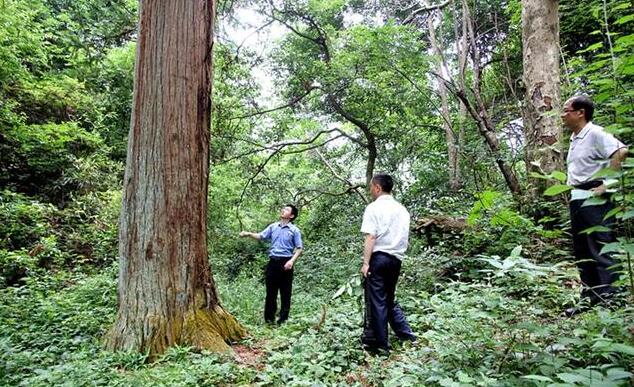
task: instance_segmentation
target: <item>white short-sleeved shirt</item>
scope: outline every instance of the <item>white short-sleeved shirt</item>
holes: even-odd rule
[[[612,154],[618,150],[626,146],[611,134],[606,132],[601,126],[588,122],[580,132],[571,136],[569,150],[567,158],[567,184],[574,186],[590,181],[593,175],[605,168],[609,167]]]
[[[394,256],[402,260],[404,254],[408,247],[408,241],[410,222],[410,215],[404,206],[399,203],[390,195],[385,194],[380,196],[373,202],[367,206],[364,212],[361,228],[362,233],[376,236],[373,252],[380,251]]]

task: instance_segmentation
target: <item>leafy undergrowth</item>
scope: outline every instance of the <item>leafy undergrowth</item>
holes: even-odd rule
[[[346,265],[344,258],[332,258],[330,263],[340,269],[335,277],[314,271],[329,260],[327,253],[308,258],[298,265],[290,321],[280,327],[263,325],[261,313],[264,290],[261,278],[261,261],[252,262],[230,281],[219,275],[217,281],[225,306],[243,322],[250,332],[250,338],[234,345],[233,354],[200,353],[187,348],[173,348],[155,363],[147,364],[144,355],[103,352],[100,347],[100,339],[114,317],[116,302],[116,268],[110,268],[97,275],[62,273],[30,281],[24,286],[0,290],[0,384],[31,386],[69,385],[155,386],[248,385],[370,385],[401,386],[439,385],[446,386],[589,385],[618,386],[631,384],[634,361],[634,309],[630,304],[614,310],[598,308],[570,319],[560,317],[561,309],[574,298],[575,289],[565,286],[566,279],[573,277],[574,269],[567,266],[539,266],[522,258],[518,248],[507,258],[474,257],[471,264],[480,266],[481,277],[456,280],[440,277],[430,281],[443,258],[428,251],[410,258],[404,266],[402,279],[397,295],[419,339],[418,344],[392,342],[393,350],[388,357],[372,356],[362,351],[359,341],[362,320],[361,297],[356,261]]]

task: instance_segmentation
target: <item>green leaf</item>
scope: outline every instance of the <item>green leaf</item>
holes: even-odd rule
[[[582,207],[596,206],[605,204],[607,201],[607,199],[602,197],[598,197],[592,196],[585,200],[583,204],[582,203]]]
[[[603,44],[602,42],[598,42],[598,43],[593,44],[586,48],[586,49],[578,51],[580,53],[599,50],[599,49],[603,48]]]
[[[616,207],[606,213],[606,214],[603,219],[604,220],[608,219],[612,217],[615,217],[619,219],[622,217],[622,211],[621,207]]]
[[[630,14],[623,17],[622,17],[615,22],[616,25],[624,24],[633,20],[634,20],[634,14]]]
[[[550,176],[538,173],[539,172],[531,172],[529,175],[530,177],[535,178],[546,180],[547,180],[551,177]]]
[[[599,254],[601,255],[607,253],[619,252],[622,248],[622,244],[619,242],[613,242],[607,244],[603,246]]]
[[[345,284],[339,288],[333,295],[331,299],[333,300],[341,296],[346,290],[346,285],[348,284]]]
[[[623,36],[617,39],[615,43],[620,46],[621,45],[628,47],[626,46],[634,45],[634,34],[630,34],[630,35]]]
[[[474,381],[474,379],[472,378],[467,374],[462,371],[458,371],[458,380],[462,383],[470,383]]]
[[[564,182],[568,179],[567,178],[566,174],[560,171],[553,171],[551,174],[552,177],[557,180],[563,183]]]
[[[623,215],[621,219],[623,220],[627,220],[633,217],[634,217],[634,209],[629,211],[624,214]]]
[[[513,249],[510,254],[510,257],[519,257],[521,253],[522,249],[522,247],[523,246],[519,245],[514,248]]]
[[[554,185],[550,187],[544,192],[545,197],[546,196],[554,196],[568,191],[572,189],[573,187],[566,185]]]
[[[607,370],[607,375],[610,380],[615,380],[626,379],[632,377],[632,373],[630,372],[624,371],[623,369],[619,368],[611,368]]]
[[[594,226],[581,231],[581,233],[586,234],[590,234],[594,232],[609,232],[612,230],[609,228],[604,226],[598,225],[599,226]]]
[[[634,257],[634,243],[624,243],[623,245],[622,243],[622,248],[628,253],[632,256]]]
[[[592,176],[593,179],[606,178],[604,177],[613,178],[618,178],[622,176],[623,172],[614,170],[608,167],[601,170],[596,173]]]
[[[567,383],[573,384],[578,383],[582,383],[586,386],[590,380],[586,377],[578,374],[568,373],[560,373],[556,375],[563,381]]]

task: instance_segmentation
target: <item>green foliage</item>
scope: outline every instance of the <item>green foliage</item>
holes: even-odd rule
[[[47,196],[54,201],[62,200],[74,187],[70,184],[72,180],[64,179],[64,173],[68,173],[73,166],[74,160],[89,156],[103,146],[103,142],[99,135],[82,129],[76,123],[69,122],[61,124],[51,124],[19,126],[7,130],[0,140],[3,146],[12,149],[12,153],[0,155],[0,183],[27,193]],[[107,166],[109,161],[103,159],[103,163]]]
[[[26,82],[20,85],[20,94],[13,97],[19,105],[19,112],[25,116],[27,123],[33,124],[60,123],[67,121],[73,121],[85,123],[93,123],[97,120],[96,116],[100,113],[96,109],[93,97],[88,94],[84,84],[76,79],[65,75],[47,76],[36,81]]]
[[[15,250],[24,249],[31,249],[38,240],[51,232],[49,223],[50,219],[55,213],[55,208],[49,204],[44,204],[35,200],[30,199],[24,195],[5,190],[0,193],[0,216],[3,220],[0,224],[0,248]]]
[[[467,223],[472,227],[466,231],[464,245],[469,253],[482,253],[494,255],[504,255],[517,245],[526,245],[535,231],[535,227],[531,221],[520,214],[513,208],[514,204],[509,196],[496,191],[485,191],[476,195],[476,199],[467,219]]]
[[[132,104],[134,66],[136,51],[136,42],[130,42],[120,47],[114,47],[106,51],[103,60],[96,65],[96,69],[89,75],[89,88],[95,92],[95,103],[101,115],[97,128],[109,148],[112,158],[119,161],[124,161],[125,157],[128,133],[130,125]]]
[[[116,260],[118,239],[118,222],[121,205],[121,193],[119,189],[99,192],[91,192],[73,199],[61,212],[58,233],[66,252],[71,256],[67,258],[73,266],[82,264],[100,267],[109,265]]]

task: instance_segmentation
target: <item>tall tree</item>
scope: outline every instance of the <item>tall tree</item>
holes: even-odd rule
[[[561,140],[562,132],[558,115],[560,104],[559,84],[560,80],[559,61],[559,29],[558,0],[523,0],[522,5],[522,29],[524,82],[526,86],[525,107],[523,115],[526,141],[525,153],[527,170],[547,174],[563,168],[563,161],[562,154],[556,145]],[[544,189],[543,180],[536,180],[535,194]]]
[[[449,186],[454,191],[460,189],[462,186],[460,171],[459,156],[460,137],[457,138],[456,133],[453,127],[451,113],[449,108],[447,88],[443,82],[439,82],[439,93],[441,100],[441,113],[443,120],[443,125],[447,145],[448,153]],[[427,25],[431,46],[434,53],[437,57],[438,74],[443,77],[448,77],[450,74],[443,50],[442,45],[442,36],[436,37],[434,22],[436,17],[430,15],[427,19]]]
[[[211,0],[171,1],[141,0],[134,88],[133,109],[130,129],[119,235],[119,249],[120,263],[117,319],[106,337],[106,347],[113,350],[142,351],[154,356],[163,352],[168,346],[183,345],[215,350],[228,350],[226,341],[242,338],[246,331],[220,304],[208,261],[206,231],[207,186],[208,182],[212,40],[215,1]]]
[[[507,161],[497,135],[495,124],[491,117],[482,92],[483,57],[491,53],[485,50],[502,37],[497,34],[491,38],[485,34],[478,34],[477,23],[467,0],[461,0],[462,6],[462,33],[466,43],[463,47],[467,49],[472,69],[472,87],[468,91],[462,72],[459,77],[458,85],[444,81],[447,87],[462,103],[469,114],[476,123],[477,127],[498,167],[511,193],[518,197],[521,192],[520,184],[513,168]],[[468,64],[460,59],[460,66]],[[458,52],[459,59],[464,57]]]

